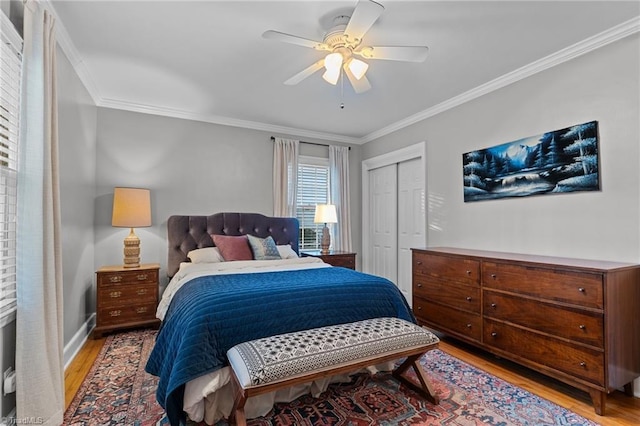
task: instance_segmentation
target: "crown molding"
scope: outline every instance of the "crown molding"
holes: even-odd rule
[[[55,17],[56,35],[56,39],[60,47],[67,57],[95,104],[98,105],[101,100],[99,90],[88,69],[84,63],[81,56],[70,37],[62,21],[59,17],[51,0],[40,0],[44,7]]]
[[[451,109],[489,93],[585,54],[636,33],[640,31],[640,15],[632,19],[593,36],[522,67],[434,106],[371,133],[361,138],[359,143],[366,143]]]
[[[56,20],[58,43],[69,59],[79,77],[97,106],[204,122],[276,133],[307,138],[313,138],[350,144],[359,145],[369,142],[456,107],[489,93],[590,52],[631,35],[640,32],[640,15],[634,18],[538,60],[422,111],[366,135],[360,138],[275,125],[214,115],[205,115],[164,107],[154,106],[103,98],[100,94],[97,86],[54,8],[52,0],[40,0],[54,16]]]
[[[102,107],[163,116],[203,122],[270,132],[274,133],[307,138],[311,138],[350,144],[361,144],[360,139],[336,134],[315,131],[282,126],[221,116],[198,114],[192,112],[169,108],[122,101],[111,99],[102,99],[97,106]]]

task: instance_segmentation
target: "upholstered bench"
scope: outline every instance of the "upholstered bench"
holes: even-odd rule
[[[244,406],[249,397],[336,374],[346,373],[365,367],[405,357],[407,359],[392,372],[395,377],[433,403],[438,404],[439,400],[419,362],[419,358],[428,351],[438,347],[439,339],[432,333],[412,323],[396,318],[375,318],[346,324],[329,326],[257,339],[236,345],[227,352],[232,371],[231,378],[234,388],[234,406],[229,421],[241,425],[246,425]],[[419,382],[419,386],[401,375],[412,366]]]

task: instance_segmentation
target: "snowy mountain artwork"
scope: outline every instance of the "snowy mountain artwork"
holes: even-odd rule
[[[599,190],[598,145],[598,121],[593,121],[570,127],[463,154],[464,202],[510,197],[519,197],[540,194]]]

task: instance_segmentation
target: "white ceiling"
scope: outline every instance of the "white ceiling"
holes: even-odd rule
[[[365,45],[428,45],[430,50],[425,63],[413,63],[371,60],[367,75],[373,88],[362,94],[355,94],[347,81],[343,88],[327,84],[318,72],[295,86],[285,86],[283,82],[327,54],[313,49],[263,39],[260,34],[271,29],[321,41],[334,16],[351,12],[357,1],[78,1],[49,0],[58,18],[58,39],[98,105],[272,131],[276,133],[361,143],[451,106],[627,35],[640,30],[640,1],[409,1],[379,0],[386,9],[364,38]]]

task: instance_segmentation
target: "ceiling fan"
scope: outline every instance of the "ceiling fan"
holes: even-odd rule
[[[351,16],[340,15],[334,18],[333,25],[326,33],[321,42],[272,30],[263,33],[263,38],[299,45],[317,50],[331,52],[321,59],[284,82],[288,85],[295,85],[324,67],[323,79],[331,84],[336,85],[343,72],[347,77],[357,94],[368,90],[372,87],[365,75],[369,65],[365,62],[357,58],[417,62],[422,62],[427,58],[428,46],[370,46],[362,44],[363,37],[383,12],[384,6],[372,0],[359,0]]]

